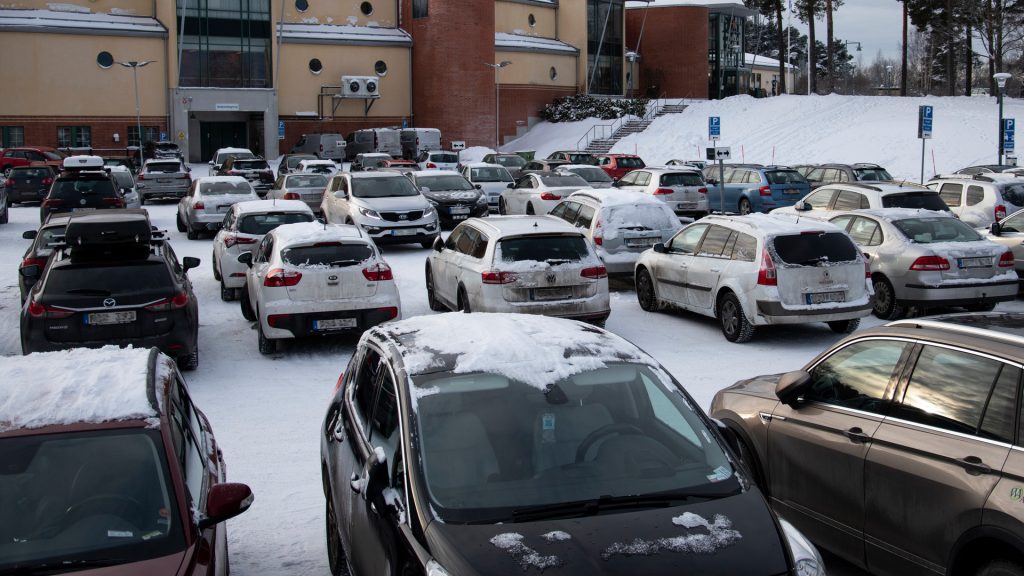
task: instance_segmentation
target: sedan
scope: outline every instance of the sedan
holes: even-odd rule
[[[501,192],[499,200],[499,214],[510,214],[543,215],[548,213],[561,199],[578,190],[590,187],[589,183],[580,176],[573,174],[562,174],[550,172],[536,172],[521,176],[516,183],[515,187]]]
[[[292,173],[279,177],[265,198],[269,200],[277,199],[294,200],[300,200],[304,202],[316,213],[320,213],[323,194],[328,184],[328,176],[323,174],[307,173]]]
[[[208,231],[216,232],[221,226],[225,215],[234,203],[246,201],[261,200],[247,180],[239,176],[211,176],[200,178],[194,181],[186,196],[179,202],[177,212],[177,228],[179,232],[185,232],[190,240],[196,240],[200,232]]]
[[[1023,287],[1024,285],[1024,209],[1012,214],[1002,221],[992,225],[988,235],[988,239],[1010,248],[1015,259],[1015,269]]]

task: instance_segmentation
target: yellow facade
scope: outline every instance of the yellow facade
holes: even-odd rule
[[[558,39],[579,49],[579,60],[577,64],[577,88],[582,91],[586,90],[587,67],[587,9],[586,0],[560,0],[558,12]]]
[[[505,2],[497,1],[495,7],[495,31],[516,34],[523,34],[551,38],[557,38],[558,32],[558,20],[557,16],[558,10],[554,7],[545,7],[512,2]],[[530,15],[534,17],[534,25],[530,25]]]
[[[310,0],[308,9],[302,12],[298,11],[294,0],[273,0],[271,4],[272,20],[276,22],[281,14],[282,2],[284,10],[284,21],[292,23],[305,23],[362,26],[397,27],[398,23],[397,3],[393,0]],[[363,14],[362,7],[364,1],[369,3],[370,15]]]
[[[96,13],[107,13],[128,16],[138,16],[155,17],[154,10],[159,1],[149,0],[81,0],[77,3],[70,0],[62,0],[58,3],[51,0],[4,0],[1,8],[10,9],[30,9],[51,10],[53,5],[68,5],[77,4]],[[170,1],[171,8],[173,9],[174,2]]]
[[[573,87],[577,84],[576,71],[576,57],[572,55],[561,55],[520,52],[496,52],[496,61],[508,61],[512,64],[502,69],[499,80],[501,84],[510,84],[567,87]],[[550,73],[553,66],[556,71],[556,78],[551,80]]]

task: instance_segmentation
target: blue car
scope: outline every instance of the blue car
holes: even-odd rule
[[[776,208],[793,205],[806,194],[810,192],[810,184],[797,170],[783,166],[726,165],[724,169],[724,187],[718,185],[719,171],[718,166],[709,166],[704,169],[708,180],[708,199],[711,210],[732,213],[747,214],[753,212],[766,213]],[[721,189],[724,188],[724,199]]]

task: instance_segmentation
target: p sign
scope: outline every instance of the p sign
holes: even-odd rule
[[[708,127],[709,131],[709,140],[718,140],[721,134],[720,117],[709,117]]]
[[[929,139],[932,137],[933,119],[933,107],[929,105],[920,105],[919,110],[918,138],[923,139]]]

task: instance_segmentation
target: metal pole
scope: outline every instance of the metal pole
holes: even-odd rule
[[[721,213],[725,214],[724,205],[725,207],[724,194],[724,160],[719,158],[719,181],[718,185],[720,197],[720,209]]]
[[[495,151],[497,152],[500,145],[500,73],[501,65],[495,68],[496,80],[496,124],[495,128],[496,138]]]
[[[920,182],[923,186],[925,182],[924,176],[925,158],[926,153],[925,152],[926,143],[926,139],[922,138],[921,168],[920,175]]]
[[[144,162],[142,146],[143,134],[142,136],[140,109],[139,94],[137,83],[137,76],[138,62],[132,63],[134,89],[135,93],[135,98],[137,117],[137,124],[139,143],[138,141],[139,149],[139,166],[140,170]]]
[[[998,103],[999,109],[999,118],[998,141],[999,143],[998,148],[999,152],[997,164],[1002,165],[1003,163],[1004,148],[1003,141],[1003,99],[1005,90],[1005,86],[1000,86],[999,91]]]

